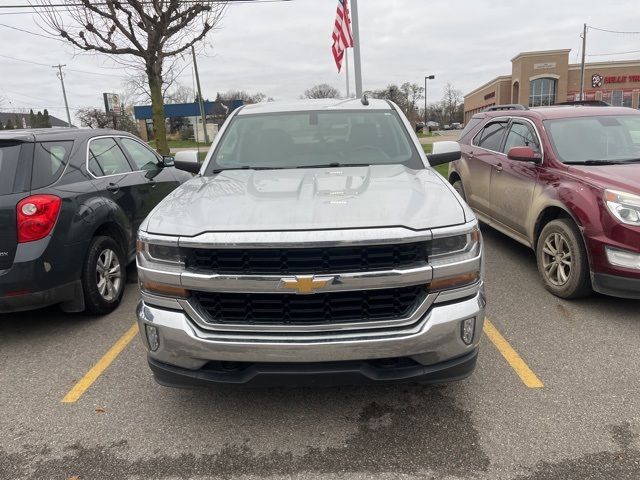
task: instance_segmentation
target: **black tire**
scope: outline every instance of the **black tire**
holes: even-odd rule
[[[110,237],[104,236],[97,236],[91,241],[83,267],[81,280],[84,292],[85,308],[86,312],[96,315],[105,315],[116,309],[120,303],[124,292],[126,281],[126,261],[120,245]],[[115,275],[111,279],[111,274],[107,275],[104,268],[99,267],[98,262],[102,261],[102,266],[109,257],[104,256],[107,251],[112,252],[119,267],[119,274],[117,283]],[[109,280],[100,283],[104,275],[109,276]],[[111,281],[112,290],[104,286]],[[116,265],[110,261],[109,266]],[[115,267],[108,270],[115,271]],[[105,293],[100,293],[103,288]]]
[[[587,253],[584,246],[581,234],[573,221],[569,219],[556,219],[545,225],[539,237],[536,247],[536,254],[538,269],[547,290],[559,297],[567,299],[573,299],[587,296],[592,293]]]
[[[453,187],[462,198],[462,199],[466,201],[465,193],[464,192],[464,188],[461,180],[455,180],[452,185]]]

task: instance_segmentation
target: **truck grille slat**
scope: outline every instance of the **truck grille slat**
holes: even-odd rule
[[[194,292],[194,297],[206,314],[208,324],[242,324],[261,325],[278,324],[305,325],[321,323],[330,323],[363,322],[384,319],[394,319],[406,317],[423,301],[427,294],[426,285],[376,290],[320,293],[308,295],[282,294],[257,294]]]
[[[427,242],[416,242],[406,244],[298,249],[188,249],[186,261],[187,268],[192,270],[213,272],[221,274],[271,274],[275,275],[341,273],[395,269],[414,266],[427,260]]]

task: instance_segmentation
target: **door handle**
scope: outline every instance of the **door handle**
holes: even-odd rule
[[[499,163],[495,165],[495,170],[496,168],[497,172],[499,172],[503,171],[503,167],[502,163]]]
[[[120,189],[120,188],[117,184],[113,183],[109,183],[107,187],[107,190],[113,193],[117,193]]]

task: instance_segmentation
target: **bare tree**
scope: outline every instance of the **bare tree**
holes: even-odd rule
[[[195,101],[195,97],[196,95],[192,88],[181,85],[178,84],[172,91],[165,94],[165,103],[191,103]]]
[[[455,121],[456,117],[456,114],[463,99],[463,95],[461,91],[454,88],[451,83],[447,83],[444,89],[442,104],[442,106],[444,121],[449,124]]]
[[[237,90],[230,90],[226,92],[218,93],[216,100],[219,101],[225,101],[242,100],[246,104],[251,104],[260,103],[264,101],[274,101],[269,97],[262,92],[258,92],[251,94],[245,91]]]
[[[108,128],[113,127],[113,117],[102,110],[92,107],[77,110],[76,117],[79,119],[81,126],[93,128]]]
[[[312,87],[306,90],[301,98],[313,99],[334,98],[340,98],[340,94],[339,90],[328,84],[320,84]]]
[[[78,49],[103,53],[124,59],[144,69],[151,99],[153,118],[153,128],[158,151],[163,154],[169,154],[166,134],[162,87],[166,83],[164,77],[167,62],[187,51],[191,46],[200,41],[220,22],[228,2],[221,0],[182,1],[178,0],[102,0],[98,3],[93,0],[31,0],[43,7],[37,10],[41,18],[52,33],[60,36]]]

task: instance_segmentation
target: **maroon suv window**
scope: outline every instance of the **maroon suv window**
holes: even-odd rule
[[[475,138],[474,141],[474,145],[493,151],[500,152],[503,138],[508,124],[505,120],[498,122],[494,122],[487,124]]]

